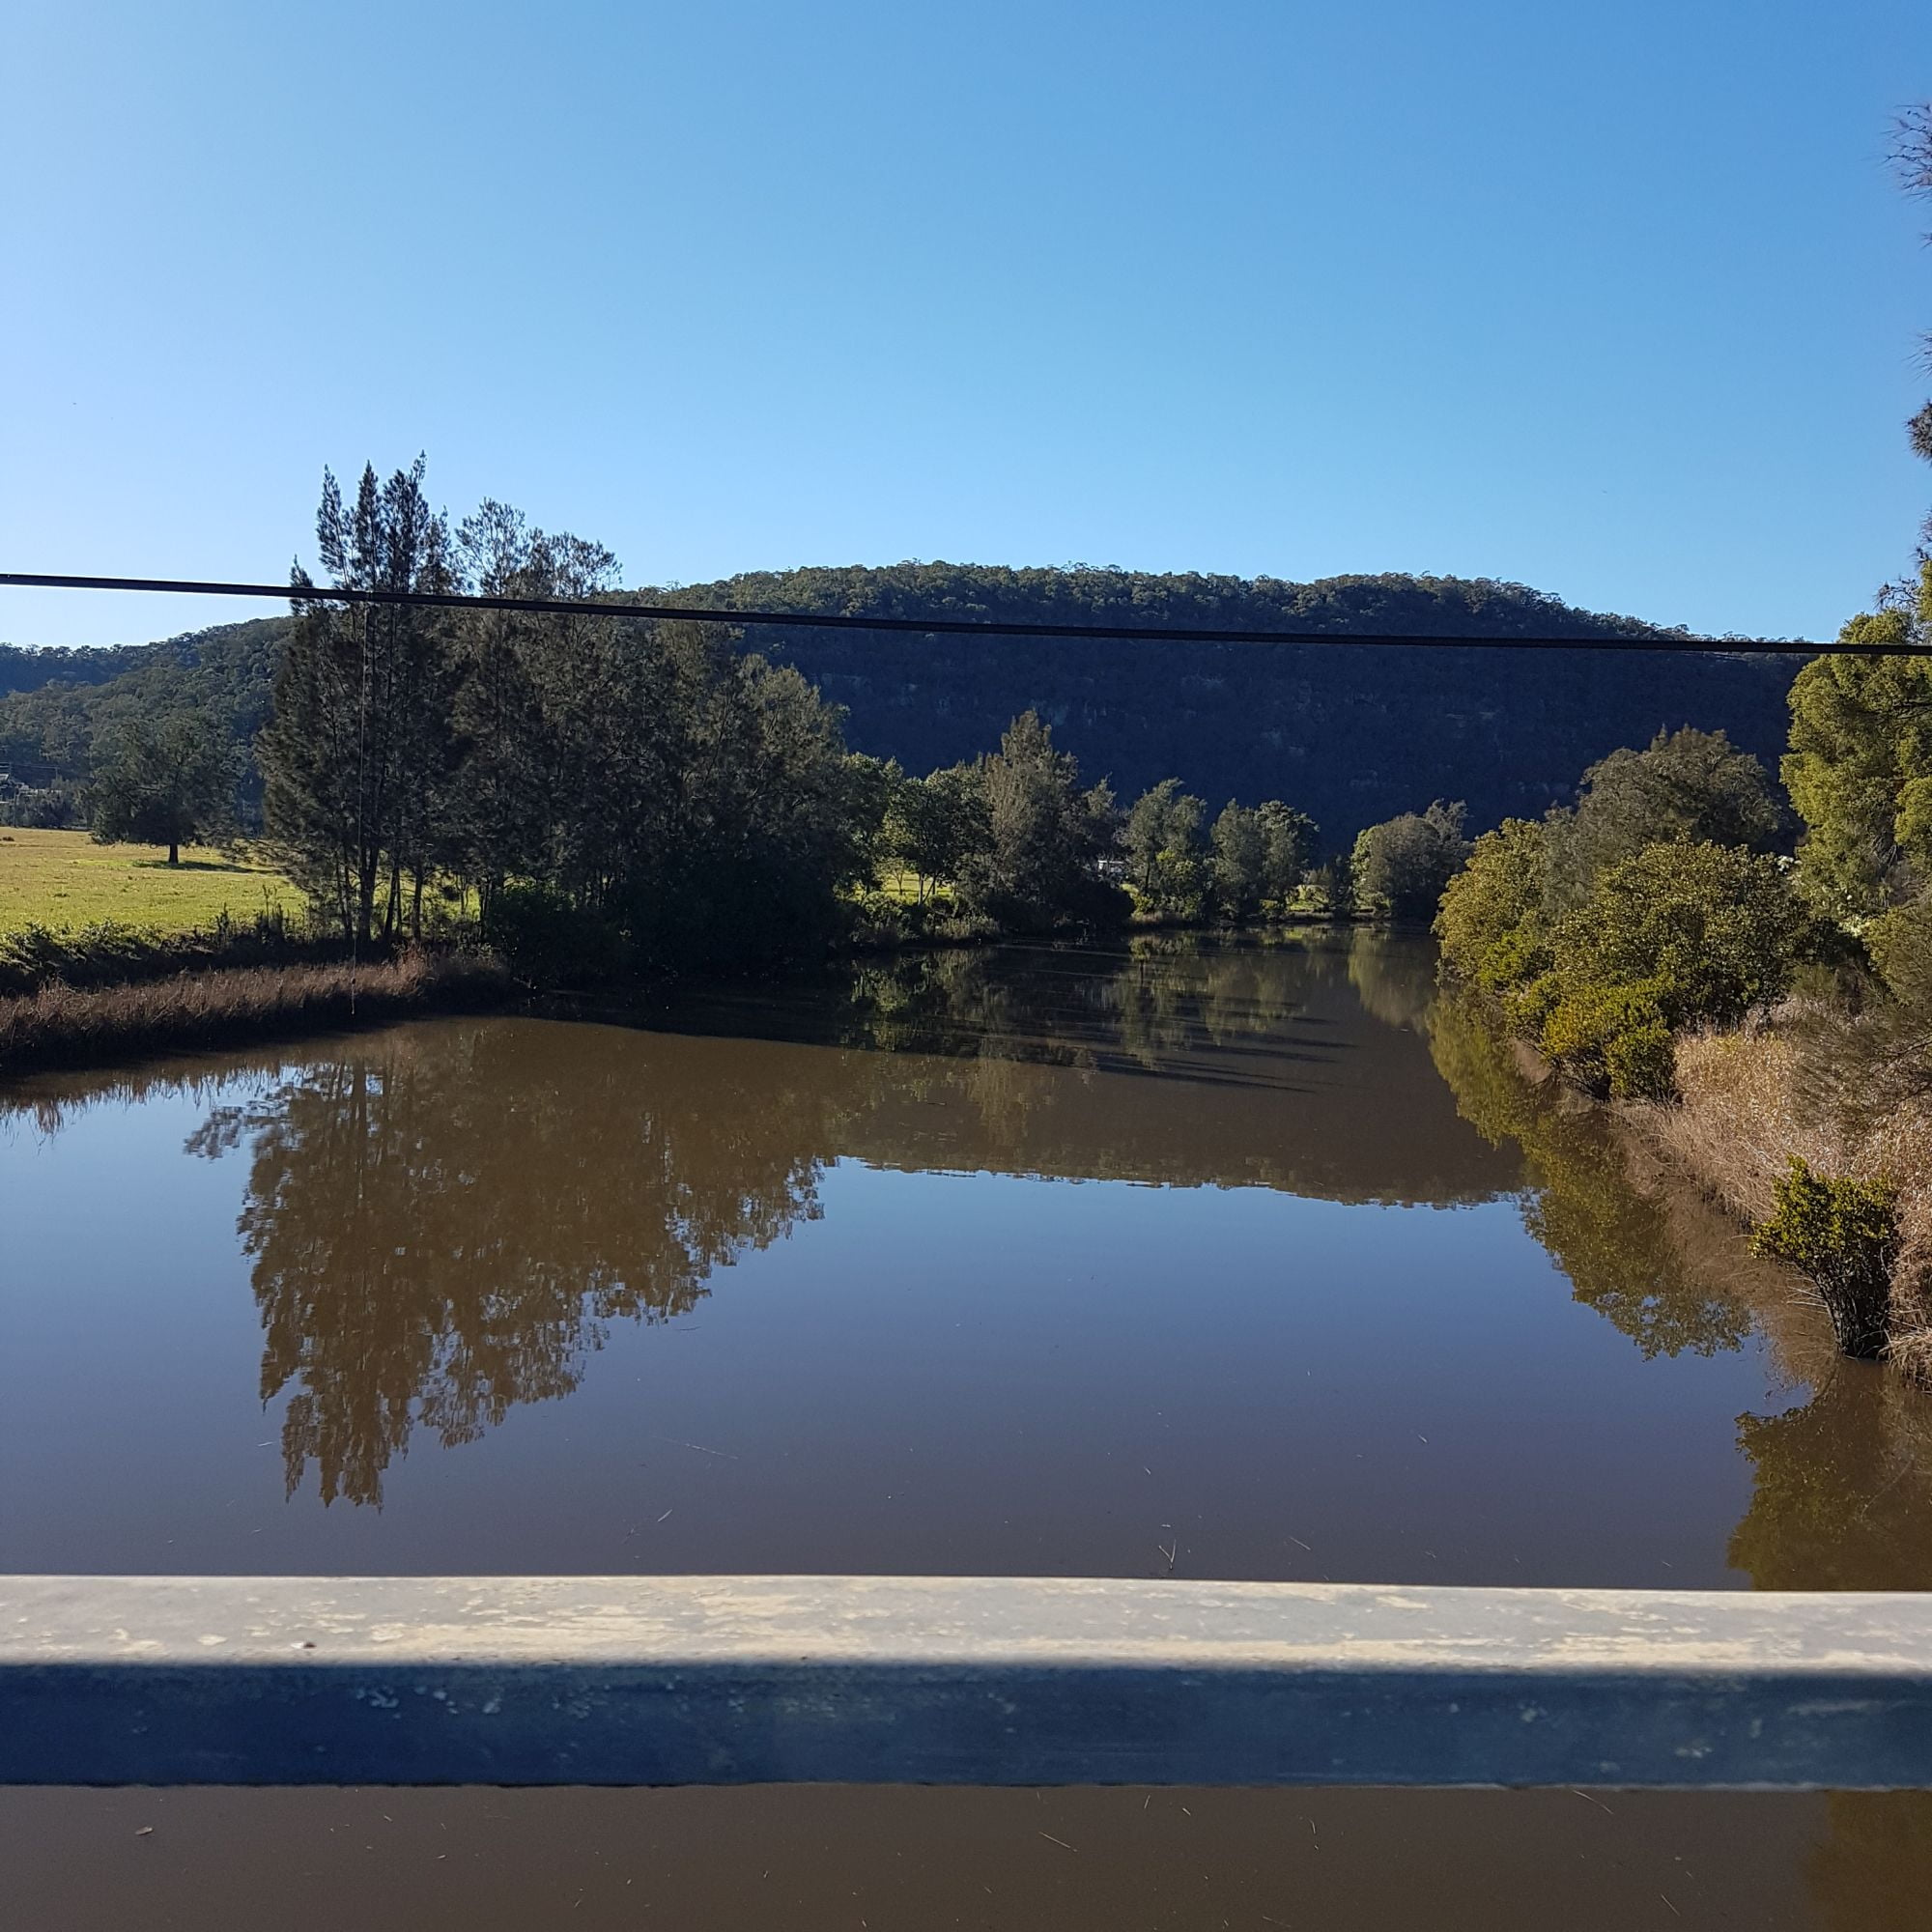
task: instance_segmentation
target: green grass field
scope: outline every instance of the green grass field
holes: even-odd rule
[[[0,827],[0,933],[37,923],[55,928],[77,928],[106,921],[170,933],[209,927],[224,910],[239,921],[252,918],[267,903],[280,903],[295,911],[301,895],[282,874],[243,851],[230,856],[213,849],[184,847],[180,867],[169,867],[163,849],[128,844],[98,844],[84,832]]]

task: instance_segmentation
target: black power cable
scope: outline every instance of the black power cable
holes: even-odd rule
[[[1616,651],[1697,651],[1734,654],[1932,656],[1932,644],[1903,643],[1877,653],[1867,646],[1794,639],[1714,638],[1680,634],[1583,636],[1431,635],[1153,625],[1071,624],[1022,620],[730,610],[545,598],[221,582],[0,572],[0,587],[109,590],[327,604],[356,603],[498,611],[538,614],[692,621],[722,624],[916,634],[1084,639],[1141,639],[1179,642],[1512,649],[1583,649]]]

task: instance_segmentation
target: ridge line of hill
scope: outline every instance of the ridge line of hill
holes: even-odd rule
[[[989,751],[1016,713],[1037,708],[1092,779],[1106,776],[1126,796],[1171,775],[1208,799],[1281,797],[1312,813],[1335,845],[1368,823],[1442,796],[1467,799],[1473,825],[1539,812],[1569,793],[1577,772],[1620,744],[1644,744],[1661,727],[1720,728],[1771,764],[1783,749],[1792,661],[1692,642],[1685,630],[1573,607],[1547,592],[1492,579],[1356,574],[1308,581],[1091,568],[908,563],[747,572],[702,584],[642,587],[630,593],[705,609],[792,609],[816,614],[963,617],[1420,635],[1452,642],[1472,634],[1685,638],[1682,655],[1406,649],[1357,655],[1308,644],[984,639],[768,629],[747,646],[797,668],[847,711],[850,745],[920,773]],[[78,781],[93,735],[117,717],[183,701],[215,708],[245,747],[266,716],[273,664],[289,619],[280,614],[190,632],[146,644],[40,650],[0,644],[0,768],[15,784]]]

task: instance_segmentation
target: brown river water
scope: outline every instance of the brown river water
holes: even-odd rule
[[[1678,1190],[1640,1191],[1598,1118],[1532,1089],[1478,1018],[1437,994],[1426,941],[1369,933],[930,954],[808,986],[648,1009],[427,1021],[378,1033],[0,1089],[0,1566],[13,1571],[341,1574],[775,1572],[1073,1575],[1737,1588],[1932,1588],[1932,1402],[1832,1354],[1821,1320],[1716,1216]],[[1932,1925],[1932,1797],[1531,1793],[801,1789],[654,1791],[0,1791],[0,1925],[12,1928],[693,1926],[910,1927],[1900,1927]]]

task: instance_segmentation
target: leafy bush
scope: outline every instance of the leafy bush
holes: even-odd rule
[[[1776,860],[1712,844],[1661,843],[1605,868],[1585,906],[1558,923],[1552,939],[1557,970],[1568,987],[1651,985],[1664,1024],[1733,1023],[1782,995],[1809,940],[1809,924]]]
[[[1888,1341],[1891,1271],[1900,1246],[1894,1192],[1887,1183],[1815,1175],[1803,1159],[1793,1157],[1788,1175],[1777,1183],[1775,1211],[1752,1233],[1752,1251],[1793,1266],[1816,1283],[1842,1351],[1857,1358],[1877,1358]]]
[[[1628,1098],[1655,1093],[1660,1062],[1664,1065],[1662,1092],[1668,1092],[1669,1033],[1655,981],[1614,985],[1587,983],[1567,985],[1542,1025],[1541,1049],[1566,1072],[1584,1085]]]
[[[1816,658],[1800,669],[1790,689],[1791,733],[1781,774],[1806,831],[1798,856],[1801,880],[1812,900],[1832,916],[1872,914],[1932,880],[1932,821],[1923,788],[1932,771],[1924,722],[1932,692],[1932,662],[1898,650],[1932,634],[1932,562],[1922,563],[1916,597],[1890,599],[1885,608],[1854,617],[1841,630],[1840,640],[1859,649]]]
[[[1894,998],[1917,1012],[1932,1016],[1932,894],[1928,894],[1867,923],[1862,937],[1875,968]]]
[[[1604,1047],[1604,1058],[1610,1094],[1615,1098],[1659,1100],[1670,1097],[1675,1090],[1675,1047],[1671,1032],[1660,1021],[1635,1025],[1607,1038]]]
[[[1510,988],[1501,995],[1505,1024],[1512,1033],[1526,1038],[1540,1040],[1545,1025],[1563,998],[1562,982],[1553,971],[1545,971],[1523,983]]]
[[[1550,966],[1544,908],[1547,855],[1544,826],[1515,818],[1478,838],[1463,867],[1445,887],[1434,926],[1444,967],[1452,976],[1498,992],[1531,980]]]
[[[1477,982],[1490,991],[1500,991],[1522,984],[1548,972],[1554,962],[1547,937],[1537,930],[1520,929],[1504,934],[1487,951],[1476,976]]]

